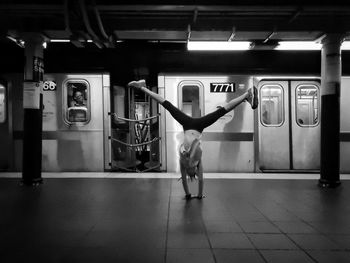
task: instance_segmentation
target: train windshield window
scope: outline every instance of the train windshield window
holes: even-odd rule
[[[87,124],[90,120],[90,100],[89,96],[90,92],[90,87],[88,83],[84,80],[69,80],[65,82],[64,89],[64,105],[66,106],[66,110],[65,119],[67,123],[72,124],[78,124],[82,125]]]
[[[0,123],[4,123],[6,120],[6,91],[4,86],[2,85],[0,85]]]
[[[317,86],[308,84],[302,84],[297,87],[296,92],[296,120],[298,125],[304,127],[317,125],[319,121],[319,111],[318,113],[319,105],[319,92]]]
[[[279,85],[264,85],[261,89],[261,101],[260,105],[261,119],[262,124],[266,126],[280,126],[284,122],[283,101],[283,88]]]
[[[202,114],[201,107],[202,88],[202,86],[198,83],[199,84],[193,83],[182,83],[180,86],[180,109],[186,114],[193,117],[200,117]]]

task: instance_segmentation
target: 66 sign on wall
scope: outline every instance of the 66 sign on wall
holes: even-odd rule
[[[222,93],[220,92],[228,93],[232,93],[236,92],[236,84],[234,83],[210,83],[210,92],[215,93]]]
[[[43,91],[54,91],[56,90],[56,86],[57,86],[55,81],[45,81],[43,87]]]

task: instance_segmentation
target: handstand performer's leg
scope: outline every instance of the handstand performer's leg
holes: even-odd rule
[[[165,100],[162,96],[156,93],[151,91],[152,90],[147,89],[145,80],[141,80],[137,81],[133,81],[128,83],[128,86],[131,87],[136,88],[134,89],[140,90],[148,95],[159,103],[162,104]]]
[[[248,101],[251,105],[254,110],[258,105],[258,98],[257,89],[254,87],[250,89],[242,95],[230,101],[225,105],[223,106],[227,111],[231,111],[232,110],[243,102],[246,101]]]
[[[177,121],[182,125],[186,122],[190,121],[190,117],[181,111],[173,105],[168,101],[165,100],[162,96],[147,89],[146,86],[145,80],[140,80],[138,81],[133,81],[129,83],[128,82],[128,86],[136,89],[141,91],[145,93],[162,105],[174,118]]]
[[[242,103],[242,102],[246,101],[249,95],[248,92],[245,92],[244,94],[240,96],[233,99],[227,103],[223,106],[226,110],[228,112],[232,110]]]
[[[258,105],[258,99],[257,90],[254,86],[242,95],[238,97],[233,99],[227,103],[222,107],[213,112],[210,113],[200,118],[194,119],[193,121],[197,123],[197,124],[202,130],[216,122],[219,118],[223,116],[227,113],[235,108],[243,102],[248,101],[253,109],[256,109]]]

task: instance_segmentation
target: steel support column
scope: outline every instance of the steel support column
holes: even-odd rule
[[[324,187],[336,187],[340,185],[340,177],[339,173],[340,166],[339,162],[340,148],[340,144],[339,139],[340,135],[340,96],[341,74],[341,44],[343,40],[343,36],[340,34],[328,34],[323,40],[321,68],[321,166],[319,186]]]
[[[23,95],[24,118],[23,129],[23,157],[22,161],[23,165],[22,170],[22,183],[28,185],[34,185],[42,183],[41,171],[42,151],[42,98],[41,89],[43,78],[44,69],[43,58],[43,40],[40,35],[33,33],[26,33],[24,38],[25,42],[25,65],[24,72]]]

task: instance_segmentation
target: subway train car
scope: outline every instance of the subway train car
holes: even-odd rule
[[[43,124],[42,147],[42,171],[103,171],[107,165],[105,161],[109,159],[108,148],[105,144],[105,138],[109,136],[104,133],[109,131],[109,122],[108,118],[110,85],[109,74],[45,74],[42,91],[43,97]],[[4,81],[0,86],[1,116],[0,127],[1,151],[0,170],[20,171],[22,166],[23,110],[23,75],[17,74],[10,74],[1,76]]]
[[[190,115],[195,116],[201,116],[215,110],[219,106],[244,92],[249,88],[255,85],[258,89],[260,102],[257,111],[252,111],[248,103],[244,103],[220,119],[216,123],[204,130],[202,141],[204,171],[209,172],[281,172],[285,171],[294,172],[315,172],[320,170],[320,91],[320,77],[284,76],[246,76],[224,75],[200,75],[160,74],[158,78],[159,92],[168,100]],[[181,141],[182,127],[164,109],[160,108],[161,116],[162,152],[162,162],[166,171],[179,171],[179,165],[176,158],[179,145]],[[350,78],[343,76],[341,86],[341,119],[340,166],[341,172],[346,173],[350,171],[350,163],[346,160],[350,153],[350,145],[347,139],[347,135],[350,131],[350,121],[346,114],[350,110],[349,105],[346,101],[350,99]]]
[[[198,74],[181,74],[159,73],[158,78],[158,86],[151,89],[191,116],[201,116],[210,112],[254,86],[258,88],[260,101],[258,109],[253,111],[248,103],[243,103],[234,110],[228,113],[211,126],[205,129],[202,138],[204,172],[318,172],[320,167],[320,78],[311,76],[278,76]],[[142,94],[128,88],[110,84],[109,74],[46,74],[44,78],[43,97],[43,139],[42,170],[51,172],[86,171],[96,172],[111,171],[156,171],[179,172],[178,149],[182,140],[182,128],[164,108]],[[19,74],[0,75],[0,170],[13,171],[20,171],[22,163],[23,113],[23,76]],[[348,101],[350,97],[350,78],[343,76],[341,88],[341,121],[340,164],[341,172],[346,173],[350,172],[350,163],[346,160],[350,153],[350,121],[346,114],[350,110]]]

